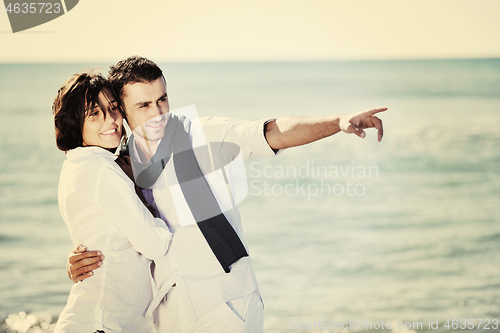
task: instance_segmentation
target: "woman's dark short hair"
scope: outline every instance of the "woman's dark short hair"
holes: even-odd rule
[[[72,149],[83,146],[83,127],[86,115],[86,110],[93,108],[98,104],[98,96],[101,91],[106,88],[113,90],[109,82],[96,70],[89,70],[80,72],[75,74],[64,83],[58,91],[57,95],[53,103],[52,109],[54,117],[56,140],[57,147],[61,150],[65,152]]]

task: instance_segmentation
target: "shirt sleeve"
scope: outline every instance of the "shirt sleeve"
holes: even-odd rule
[[[154,218],[142,203],[135,193],[134,186],[132,182],[118,166],[108,164],[101,168],[98,176],[96,192],[97,204],[102,211],[113,221],[114,221],[124,233],[136,251],[142,254],[149,259],[156,260],[162,257],[167,251],[172,236],[165,222],[158,218]]]
[[[226,142],[233,143],[239,146],[241,150],[244,160],[256,156],[274,156],[280,153],[281,150],[274,151],[269,145],[265,137],[264,126],[275,119],[271,118],[266,118],[255,121],[239,120],[233,118],[217,117],[204,117],[199,119],[207,142]]]

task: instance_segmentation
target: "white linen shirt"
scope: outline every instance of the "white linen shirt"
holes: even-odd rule
[[[154,218],[137,197],[133,183],[115,162],[116,156],[103,148],[97,147],[80,147],[67,152],[67,160],[63,163],[59,185],[59,205],[63,219],[69,230],[74,246],[82,244],[91,249],[99,249],[106,257],[101,268],[95,270],[92,277],[73,285],[67,304],[60,316],[54,332],[89,333],[102,330],[107,333],[116,332],[124,332],[148,333],[152,331],[151,321],[144,316],[153,296],[150,271],[151,260],[162,258],[168,248],[171,238],[171,234],[163,220]]]
[[[166,255],[159,259],[155,260],[156,267],[153,274],[158,290],[146,316],[151,316],[175,282],[177,286],[183,304],[190,319],[193,320],[215,308],[221,304],[249,294],[259,289],[252,267],[250,257],[243,257],[232,265],[230,273],[225,273],[209,246],[198,226],[194,224],[181,227],[166,175],[167,170],[172,168],[169,164],[174,163],[171,157],[165,167],[164,171],[155,184],[151,187],[154,199],[161,216],[167,223],[173,235],[170,247]],[[264,119],[256,121],[249,121],[210,116],[192,120],[191,131],[191,138],[193,142],[193,132],[201,128],[207,142],[233,143],[239,146],[244,159],[254,156],[275,156],[276,154],[270,147],[264,135],[264,125],[274,119]],[[237,205],[233,204],[232,208],[223,213],[238,235],[248,252],[244,239],[240,215]],[[211,151],[214,164],[227,164],[228,156],[217,154],[225,150]],[[139,157],[134,141],[130,146],[130,157],[139,161]]]

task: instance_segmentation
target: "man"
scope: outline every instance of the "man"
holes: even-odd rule
[[[374,115],[387,109],[380,108],[348,115],[315,117],[287,117],[254,121],[240,121],[227,118],[209,117],[197,119],[194,109],[185,109],[192,117],[170,114],[165,80],[158,66],[145,58],[131,57],[112,66],[108,77],[120,98],[127,122],[134,133],[128,143],[136,184],[143,188],[142,192],[152,212],[164,219],[173,234],[171,245],[164,257],[156,262],[151,272],[159,290],[147,313],[153,315],[158,332],[261,332],[263,328],[263,308],[255,277],[243,238],[239,214],[234,198],[234,184],[229,165],[234,165],[238,159],[259,155],[275,156],[280,150],[313,142],[342,131],[365,137],[364,128],[377,128],[379,142],[383,134],[382,121]],[[75,250],[69,259],[68,274],[75,283],[87,279],[102,263],[102,253],[81,248]],[[229,189],[230,195],[224,196],[224,189]]]

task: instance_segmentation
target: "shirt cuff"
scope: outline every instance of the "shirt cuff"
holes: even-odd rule
[[[267,124],[275,120],[276,120],[276,118],[272,118],[267,120],[266,120],[263,125],[263,132],[264,138],[265,138],[267,143],[274,153],[275,157],[276,156],[281,153],[284,149],[273,149],[269,144],[267,141],[266,132],[266,128]]]

